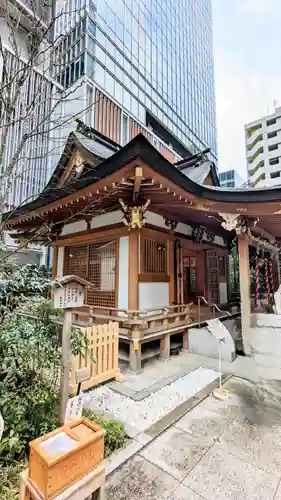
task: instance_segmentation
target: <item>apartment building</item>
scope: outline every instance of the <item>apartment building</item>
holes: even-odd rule
[[[210,0],[199,0],[195,3],[184,0],[176,1],[170,0],[57,0],[56,9],[59,19],[55,27],[55,36],[63,34],[54,51],[52,76],[65,88],[75,88],[75,101],[69,103],[68,114],[79,111],[79,117],[100,132],[122,145],[141,131],[169,161],[177,161],[182,158],[211,147],[211,160],[216,161],[217,153],[212,28],[212,12]]]
[[[274,113],[263,117],[250,123],[245,126],[245,136],[247,164],[248,182],[253,187],[273,186],[281,184],[281,107],[277,107]]]

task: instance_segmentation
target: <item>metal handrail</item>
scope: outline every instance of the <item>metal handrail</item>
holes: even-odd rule
[[[216,303],[210,304],[204,296],[197,296],[198,304],[198,322],[199,328],[201,325],[201,299],[203,300],[205,304],[213,308],[214,317],[216,317],[216,310],[221,313],[225,313],[227,315],[231,316],[231,313],[228,311],[222,311]]]

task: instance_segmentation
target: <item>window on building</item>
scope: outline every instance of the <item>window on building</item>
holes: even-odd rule
[[[87,85],[87,106],[86,119],[86,123],[90,126],[94,125],[93,124],[93,89],[91,86]]]
[[[276,118],[272,119],[271,119],[266,122],[267,126],[270,126],[276,124]]]
[[[89,305],[93,305],[109,307],[116,307],[116,264],[117,244],[116,240],[113,240],[66,248],[66,269],[65,274],[73,274],[88,280],[93,285],[93,289],[87,290],[86,303]]]
[[[141,263],[142,273],[149,275],[153,274],[162,275],[168,275],[168,261],[167,242],[164,240],[153,239],[149,238],[143,238],[141,241]]]
[[[268,146],[268,151],[271,151],[278,150],[278,144],[276,144]]]
[[[128,135],[129,119],[127,115],[125,114],[123,114],[122,125],[122,143],[123,145],[127,144],[129,139],[128,140]]]
[[[269,159],[269,164],[271,165],[275,165],[279,164],[279,157],[275,157],[277,158],[273,158]]]
[[[270,173],[271,180],[272,179],[279,178],[280,176],[280,171],[276,172],[274,172]]]
[[[277,133],[278,132],[274,131],[267,134],[268,139],[270,139],[276,137],[277,137]]]

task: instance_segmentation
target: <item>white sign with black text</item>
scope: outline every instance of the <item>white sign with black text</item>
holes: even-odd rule
[[[67,404],[65,416],[65,424],[73,421],[78,419],[82,417],[83,408],[84,400],[84,395],[85,394],[81,393],[79,395],[69,399]]]

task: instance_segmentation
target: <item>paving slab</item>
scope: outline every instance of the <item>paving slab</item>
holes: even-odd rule
[[[214,397],[212,394],[203,400],[200,404],[200,408],[208,409],[219,414],[224,417],[231,421],[238,415],[241,403],[240,397],[233,393],[230,393],[230,397],[225,400],[220,400]],[[224,388],[227,388],[227,384],[228,383],[224,384]]]
[[[106,486],[106,500],[163,500],[168,499],[172,492],[176,489],[179,484],[177,481],[168,474],[160,470],[154,465],[143,458],[138,456],[135,456],[126,463],[122,468],[122,469],[115,472],[107,479]]]
[[[213,441],[221,435],[235,417],[235,415],[220,414],[200,405],[198,405],[179,420],[175,425],[176,428],[184,431],[203,440],[208,440],[211,446]]]
[[[199,495],[193,491],[189,488],[181,484],[172,494],[169,498],[169,500],[204,500],[202,496]]]
[[[219,440],[221,447],[238,457],[247,462],[254,464],[258,467],[279,477],[281,476],[281,426],[268,426],[257,424],[248,417],[243,418],[242,416],[232,422],[226,432],[221,436]]]
[[[109,474],[119,467],[130,458],[134,455],[142,448],[143,444],[138,441],[134,440],[133,440],[124,448],[119,450],[114,453],[107,459],[106,464],[106,472],[107,476]]]
[[[210,446],[210,441],[196,438],[178,429],[172,427],[162,434],[144,449],[140,451],[140,455],[147,459],[178,480],[182,480],[208,449]]]
[[[184,480],[183,483],[207,500],[239,500],[243,499],[256,500],[273,500],[279,481],[279,479],[265,471],[259,469],[253,465],[245,462],[222,449],[216,443],[205,455]]]
[[[280,480],[277,490],[277,491],[274,497],[274,500],[281,500],[281,480]]]

